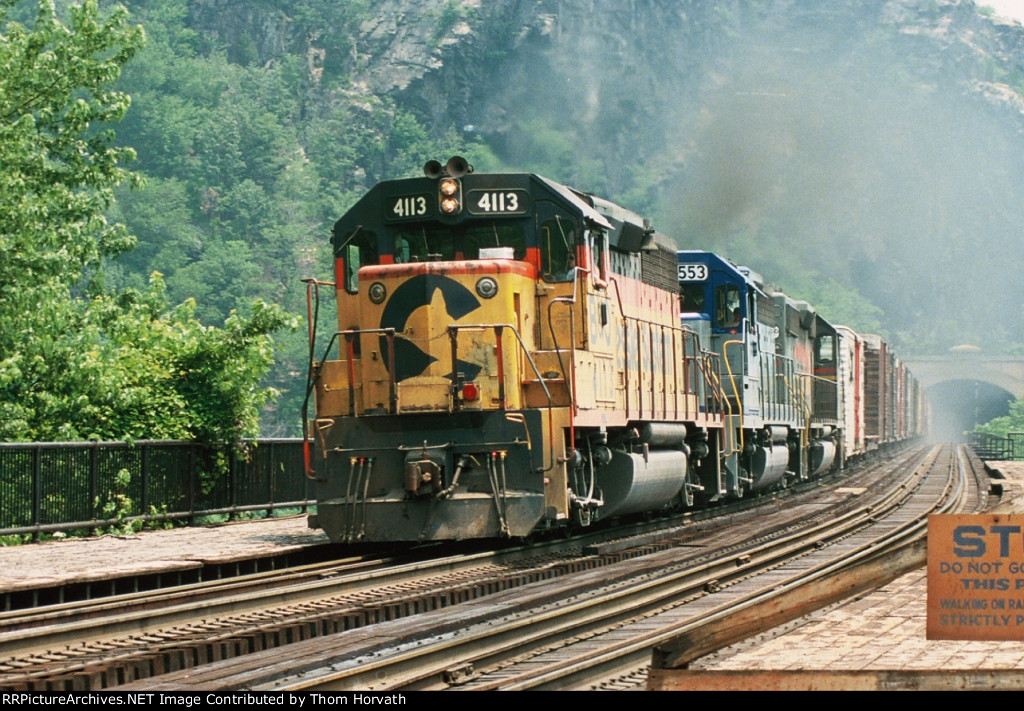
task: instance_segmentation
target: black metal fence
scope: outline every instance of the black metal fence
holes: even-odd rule
[[[93,530],[132,520],[155,521],[178,520],[193,524],[198,517],[222,514],[233,516],[244,511],[266,511],[268,515],[279,509],[308,507],[315,503],[312,483],[303,474],[302,439],[264,439],[244,441],[242,451],[215,452],[191,442],[161,441],[66,443],[0,443],[0,535],[29,534],[74,530]]]
[[[981,433],[971,433],[968,442],[982,460],[999,460],[1003,461],[1024,459],[1024,432],[1011,432],[1005,437]]]

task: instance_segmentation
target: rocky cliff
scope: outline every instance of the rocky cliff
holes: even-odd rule
[[[225,0],[193,0],[188,22],[213,44],[226,46],[235,60],[271,63],[292,52],[307,56],[310,86],[322,88],[323,66],[335,67],[327,95],[315,95],[321,106],[332,106],[331,91],[358,96],[390,96],[425,120],[435,130],[470,127],[483,134],[510,163],[530,154],[530,138],[517,135],[529,114],[545,114],[576,127],[571,153],[584,146],[604,165],[627,165],[671,146],[675,152],[668,164],[685,159],[685,140],[664,134],[675,125],[687,125],[710,89],[734,86],[737,91],[770,91],[803,58],[818,73],[851,70],[896,75],[909,86],[979,96],[1006,112],[1007,121],[1023,121],[1024,28],[982,13],[972,0],[855,0],[821,4],[789,0],[723,0],[713,3],[648,0],[608,3],[591,0],[425,0],[372,0],[356,11],[311,13],[305,4],[270,0],[242,4]],[[763,86],[739,85],[755,69]]]
[[[352,0],[341,4],[317,0],[190,0],[187,21],[209,51],[223,50],[231,62],[264,68],[290,62],[301,67],[302,119],[317,122],[304,149],[339,206],[377,180],[407,175],[416,161],[448,155],[412,155],[427,145],[401,116],[411,114],[441,151],[477,153],[478,167],[532,170],[606,196],[643,213],[682,245],[712,249],[752,264],[804,298],[831,306],[838,319],[880,328],[907,342],[900,350],[931,349],[969,339],[944,331],[970,332],[997,342],[1024,342],[1024,336],[1000,314],[1024,309],[1018,282],[1024,259],[1017,226],[1024,221],[1024,157],[1019,149],[1024,122],[1024,27],[1001,20],[969,0],[718,0],[621,0]],[[956,285],[985,283],[998,294],[970,314]]]

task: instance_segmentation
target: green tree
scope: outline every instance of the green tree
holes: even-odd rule
[[[145,39],[141,27],[129,26],[125,9],[117,7],[106,20],[100,20],[96,0],[88,0],[70,9],[70,27],[57,18],[52,0],[39,0],[35,23],[30,31],[7,17],[20,0],[0,0],[0,25],[4,26],[0,49],[0,209],[0,298],[6,303],[22,301],[18,294],[54,279],[73,284],[81,277],[86,265],[130,247],[133,242],[121,225],[107,224],[102,211],[110,204],[116,184],[134,179],[125,166],[135,155],[132,149],[114,145],[114,132],[98,128],[120,120],[129,107],[129,96],[106,88],[119,76],[121,66],[134,55]]]
[[[975,427],[975,432],[993,435],[1005,438],[1012,432],[1020,432],[1024,431],[1024,399],[1015,399],[1009,406],[1009,411],[1008,415],[995,418],[988,422]]]
[[[71,290],[79,284],[88,266],[133,244],[123,225],[109,224],[102,215],[117,184],[134,180],[124,165],[135,156],[131,149],[115,146],[113,132],[101,127],[121,119],[130,104],[128,96],[106,89],[144,41],[142,28],[129,26],[125,10],[116,8],[104,22],[94,0],[71,8],[69,27],[60,22],[52,1],[39,0],[31,29],[9,19],[19,0],[0,0],[0,165],[0,346],[0,420],[5,438],[30,439],[36,431],[31,423],[52,412],[89,368],[69,370],[77,350],[91,335],[82,325],[78,305],[71,301]],[[66,372],[62,381],[55,378],[58,372]]]
[[[196,301],[188,300],[174,309],[169,306],[162,276],[154,273],[148,286],[113,292],[103,287],[103,261],[130,248],[134,241],[124,226],[105,219],[117,186],[141,182],[125,167],[135,156],[133,149],[117,146],[111,125],[122,118],[130,103],[126,94],[108,89],[145,40],[141,27],[129,25],[127,12],[118,6],[102,17],[96,0],[70,7],[68,24],[62,23],[51,0],[39,0],[31,27],[11,19],[20,0],[0,0],[0,227],[0,440],[180,438],[196,437],[217,445],[258,433],[258,412],[275,391],[257,385],[273,360],[271,333],[295,321],[279,308],[258,302],[245,314],[233,309],[219,329],[203,325],[196,317]],[[171,227],[178,245],[198,241],[198,236],[161,217],[159,207],[141,207],[147,223],[155,232]],[[235,203],[259,202],[258,190],[240,192]],[[173,181],[167,181],[169,198],[176,195]]]

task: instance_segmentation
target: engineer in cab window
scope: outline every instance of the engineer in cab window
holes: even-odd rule
[[[576,257],[574,252],[570,251],[566,258],[566,262],[565,271],[559,275],[559,281],[570,281],[575,278],[576,268]]]

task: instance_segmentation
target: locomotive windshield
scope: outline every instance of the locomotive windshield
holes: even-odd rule
[[[504,247],[511,249],[511,258],[521,260],[526,256],[526,224],[523,220],[509,221],[494,221],[481,222],[475,221],[452,227],[424,223],[402,226],[393,232],[393,254],[395,263],[434,261],[448,261],[481,258],[481,249]]]
[[[380,232],[360,226],[343,237],[336,251],[345,263],[344,281],[348,293],[357,293],[359,267],[384,263],[383,256],[388,255],[396,264],[433,261],[473,260],[481,258],[481,250],[488,248],[508,248],[511,252],[509,258],[521,260],[526,256],[528,222],[523,220],[507,221],[474,221],[451,227],[430,223],[404,224],[394,228],[385,227]]]
[[[683,313],[701,313],[705,311],[705,287],[701,284],[683,284],[680,288],[680,308]]]

